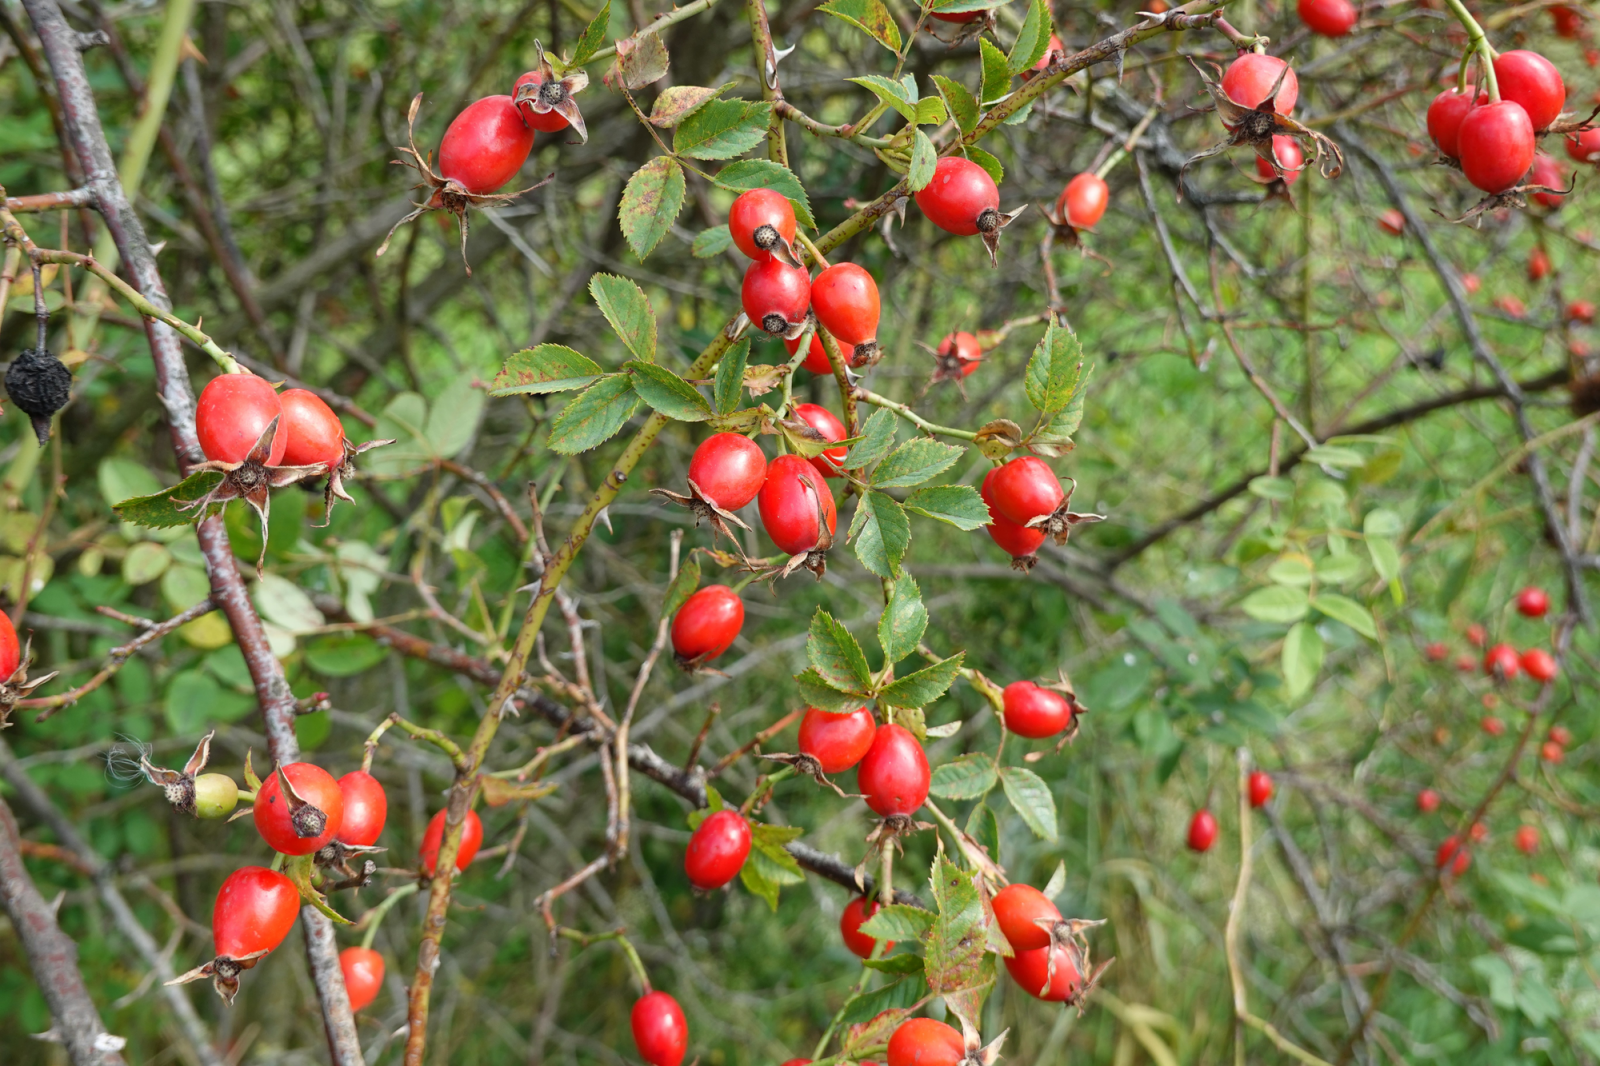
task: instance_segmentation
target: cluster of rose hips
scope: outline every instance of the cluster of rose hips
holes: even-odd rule
[[[1498,642],[1486,648],[1481,661],[1464,651],[1455,660],[1455,667],[1463,673],[1474,673],[1480,668],[1485,675],[1503,681],[1512,680],[1525,673],[1532,681],[1547,685],[1558,675],[1559,665],[1551,652],[1541,648],[1531,648],[1519,653],[1510,643]],[[1531,586],[1521,590],[1512,601],[1518,613],[1529,619],[1543,618],[1549,610],[1549,596],[1544,590]],[[1488,643],[1487,630],[1475,622],[1466,628],[1465,635],[1469,644],[1483,649]],[[1424,654],[1430,661],[1441,662],[1450,656],[1449,647],[1443,642],[1431,642],[1424,647]],[[1495,718],[1484,718],[1484,729],[1492,735],[1500,735],[1504,730],[1504,724]],[[1485,705],[1492,708],[1499,700],[1491,693],[1485,696]]]
[[[1555,160],[1536,152],[1537,138],[1557,120],[1565,103],[1566,89],[1560,72],[1547,58],[1533,51],[1518,49],[1494,55],[1492,62],[1498,98],[1470,82],[1459,88],[1453,86],[1437,94],[1427,110],[1427,130],[1442,157],[1457,163],[1471,184],[1493,197],[1519,186],[1532,168],[1532,183],[1537,186],[1558,187],[1562,176]],[[1568,152],[1573,154],[1575,142],[1569,140]],[[1586,153],[1573,157],[1588,162]]]
[[[152,782],[162,785],[176,809],[209,820],[233,815],[240,798],[248,799],[256,831],[276,854],[272,867],[244,866],[228,876],[217,894],[212,915],[215,958],[179,977],[175,983],[211,977],[218,993],[230,1004],[238,990],[240,973],[253,967],[286,938],[303,901],[300,887],[279,868],[288,860],[311,864],[310,883],[329,889],[365,886],[376,868],[365,856],[384,850],[375,846],[385,827],[388,804],[383,786],[364,768],[336,779],[319,765],[303,762],[280,765],[250,793],[242,793],[228,774],[202,773],[210,749],[207,735],[182,773],[153,767],[141,759],[141,769]],[[369,1006],[379,991],[385,970],[382,956],[370,948],[372,928],[365,944],[344,949],[339,957],[353,1011]],[[428,823],[419,851],[420,870],[425,878],[434,876],[447,812],[439,810]],[[484,830],[476,812],[467,812],[455,867],[464,871],[480,849]],[[351,868],[358,858],[364,862],[359,873]],[[255,783],[246,764],[247,782]]]

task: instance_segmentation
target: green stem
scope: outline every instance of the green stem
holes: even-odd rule
[[[786,766],[769,775],[764,775],[738,810],[741,815],[748,818],[750,814],[778,782],[793,776],[795,772],[793,766]]]
[[[364,929],[363,937],[360,946],[365,949],[371,949],[379,926],[386,915],[398,902],[415,894],[419,889],[419,884],[414,882],[393,891],[363,917],[362,922]]]
[[[624,930],[620,929],[598,934],[586,934],[578,930],[562,927],[557,930],[557,935],[586,947],[605,941],[615,941],[623,951],[633,973],[640,985],[643,994],[649,994],[652,990],[652,986],[641,959],[634,947],[624,934]]]
[[[1488,41],[1484,29],[1460,0],[1446,0],[1449,9],[1468,34],[1468,45],[1464,53],[1462,77],[1467,56],[1477,54],[1483,57],[1482,67],[1485,89],[1491,103],[1497,103],[1501,99],[1493,64],[1496,52]]]
[[[976,440],[976,432],[945,426],[930,422],[919,415],[907,405],[889,399],[864,388],[857,388],[852,392],[855,398],[876,406],[893,411],[900,416],[926,432],[960,439],[972,442]]]

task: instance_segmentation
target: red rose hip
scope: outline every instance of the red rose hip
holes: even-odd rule
[[[1034,950],[1047,947],[1051,941],[1049,925],[1062,920],[1059,909],[1042,891],[1025,884],[1012,884],[1002,889],[993,897],[992,906],[1002,933],[1012,948],[1018,951]],[[1040,925],[1039,920],[1044,920],[1047,925]],[[1043,987],[1042,980],[1037,987]]]
[[[744,607],[737,593],[725,585],[712,585],[698,590],[687,599],[674,617],[670,631],[674,652],[681,665],[696,666],[712,661],[727,651],[742,630]]]
[[[1531,586],[1523,589],[1516,595],[1515,604],[1517,611],[1525,617],[1532,618],[1543,618],[1549,609],[1549,598],[1547,593],[1541,588]]]
[[[1221,81],[1221,88],[1233,102],[1245,107],[1255,108],[1268,99],[1281,74],[1283,79],[1273,100],[1276,114],[1291,115],[1298,98],[1298,80],[1292,68],[1283,73],[1288,66],[1283,59],[1258,53],[1245,53],[1233,61],[1226,70]]]
[[[798,746],[800,753],[815,759],[824,774],[840,773],[858,764],[871,747],[877,732],[877,725],[870,710],[864,706],[847,713],[832,713],[808,707],[799,728]]]
[[[953,234],[967,236],[999,227],[999,193],[994,181],[984,169],[970,160],[960,156],[945,156],[938,160],[933,177],[927,186],[913,195],[920,210],[938,227]]]
[[[1031,950],[1019,950],[1011,957],[1004,959],[1006,969],[1019,986],[1032,997],[1047,1002],[1068,1002],[1082,989],[1082,977],[1075,966],[1071,950],[1063,943],[1052,948],[1048,946]],[[1049,972],[1053,955],[1054,973]]]
[[[1081,172],[1073,177],[1065,187],[1057,202],[1057,216],[1066,220],[1069,225],[1076,229],[1091,229],[1103,216],[1109,203],[1109,189],[1105,180],[1093,172]]]
[[[1492,194],[1501,193],[1517,185],[1533,164],[1535,149],[1534,128],[1525,109],[1508,99],[1497,103],[1487,103],[1471,108],[1460,123],[1458,138],[1459,156],[1465,176],[1475,187]]]
[[[707,891],[720,888],[738,875],[748,856],[752,845],[752,833],[747,822],[737,811],[725,809],[709,815],[692,834],[684,856],[685,873],[696,889]]]
[[[477,813],[469,808],[463,821],[461,837],[455,861],[456,871],[465,871],[477,854],[483,841],[483,826]],[[433,816],[426,827],[419,853],[423,867],[430,877],[435,873],[438,857],[442,844],[447,811],[442,809]]]
[[[262,435],[282,413],[281,399],[269,383],[254,374],[222,374],[207,383],[199,397],[195,418],[196,431],[202,450],[209,461],[239,463],[251,458],[268,465],[280,465],[288,442],[281,425],[276,427],[269,450],[251,455]]]
[[[746,271],[741,288],[742,307],[753,324],[768,333],[781,336],[804,321],[810,302],[811,280],[808,272],[802,267],[792,267],[775,258],[752,263]]]
[[[736,198],[729,211],[728,226],[734,243],[744,255],[756,261],[764,261],[773,257],[772,249],[780,243],[787,246],[794,240],[797,230],[797,221],[791,202],[782,194],[765,188],[747,190]]]
[[[373,846],[381,834],[386,823],[387,797],[382,786],[369,772],[358,770],[342,776],[337,783],[342,797],[343,811],[340,828],[335,838],[341,843],[354,846]]]
[[[640,1057],[651,1066],[679,1066],[687,1052],[688,1030],[686,1019],[677,1001],[669,994],[659,991],[652,991],[635,1002],[630,1019],[632,1034]]]
[[[875,350],[875,340],[880,317],[880,299],[876,282],[865,269],[853,263],[839,263],[824,269],[811,283],[811,306],[821,326],[839,341],[853,350],[852,363],[858,365],[865,363]]]
[[[1557,68],[1545,57],[1535,52],[1519,49],[1504,52],[1497,56],[1493,63],[1499,90],[1503,100],[1516,103],[1523,108],[1535,131],[1542,131],[1549,127],[1559,115],[1565,103],[1566,91],[1563,80]]]
[[[914,735],[902,726],[890,723],[879,728],[870,747],[857,768],[857,782],[869,808],[882,817],[908,816],[922,806],[927,796],[930,782],[930,769],[925,753]]]
[[[1271,776],[1264,772],[1258,770],[1250,773],[1248,780],[1248,797],[1251,808],[1260,808],[1270,801],[1275,791],[1275,785]]]
[[[369,948],[353,946],[340,951],[339,960],[352,1012],[358,1012],[371,1004],[376,998],[381,988],[385,970],[384,961],[380,953]]]
[[[1208,851],[1214,844],[1218,834],[1218,824],[1213,814],[1208,809],[1201,809],[1192,817],[1187,834],[1187,845],[1190,850],[1200,853]]]
[[[454,181],[471,194],[489,194],[502,187],[521,169],[533,144],[534,134],[508,95],[492,95],[469,104],[450,124],[439,146],[438,171],[445,178]]]
[[[736,511],[754,499],[766,477],[767,460],[759,445],[740,434],[726,432],[713,435],[699,445],[691,459],[687,475],[707,500],[723,510]]]
[[[821,541],[823,524],[831,538],[837,527],[837,516],[833,497],[821,474],[804,458],[793,454],[779,456],[769,465],[767,479],[758,496],[758,504],[763,526],[777,547],[786,554],[794,555],[815,549]]]
[[[886,1053],[888,1066],[956,1066],[966,1055],[962,1034],[951,1026],[929,1018],[911,1018],[901,1024],[889,1038]]]
[[[339,785],[327,771],[311,763],[293,763],[281,767],[266,778],[257,792],[253,808],[254,821],[260,835],[274,850],[287,855],[304,855],[314,853],[336,837],[342,827],[343,797]],[[286,776],[294,795],[287,795],[281,786]]]
[[[860,958],[869,958],[877,943],[874,938],[859,931],[861,924],[878,911],[879,903],[862,897],[856,897],[847,904],[842,913],[840,923],[840,932],[847,949]],[[893,940],[884,943],[884,954],[894,947]]]
[[[1017,735],[1031,739],[1041,739],[1057,735],[1071,724],[1073,716],[1072,704],[1060,694],[1025,679],[1006,686],[1003,693],[1004,719],[1006,728]]]
[[[1011,522],[1024,526],[1034,518],[1053,513],[1065,499],[1065,494],[1056,475],[1046,463],[1033,456],[1024,456],[1012,460],[996,470],[989,485],[994,509]]]
[[[797,417],[829,441],[841,441],[846,439],[847,433],[844,425],[832,412],[819,405],[806,403],[796,405],[793,410]],[[848,450],[845,446],[825,450],[821,455],[812,458],[810,462],[817,471],[827,477],[842,477],[841,468],[837,465],[843,461]]]
[[[345,436],[343,427],[334,411],[316,394],[304,389],[290,389],[279,395],[282,411],[278,433],[286,438],[281,461],[284,465],[322,465],[335,468],[344,462]]]

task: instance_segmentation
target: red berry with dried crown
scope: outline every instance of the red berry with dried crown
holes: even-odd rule
[[[971,236],[985,229],[997,227],[1000,215],[998,189],[992,177],[979,165],[961,156],[946,156],[938,160],[933,178],[926,187],[914,194],[915,201],[924,214],[938,227],[956,235]]]
[[[343,795],[337,782],[325,769],[310,763],[293,763],[281,767],[266,777],[257,793],[253,808],[254,821],[260,835],[274,850],[287,855],[310,855],[337,837],[342,826]],[[282,784],[285,777],[291,789],[286,793]]]
[[[809,273],[802,267],[791,267],[775,257],[753,263],[746,271],[741,288],[742,307],[752,323],[770,334],[782,336],[803,322],[810,304],[811,282]]]
[[[798,746],[800,753],[816,760],[823,774],[841,773],[860,762],[872,745],[877,732],[877,724],[870,710],[863,705],[848,713],[834,713],[808,707],[799,728]]]
[[[767,460],[759,445],[738,433],[725,432],[713,435],[699,445],[690,461],[687,476],[710,503],[728,511],[737,511],[755,498],[767,476]]]
[[[651,991],[635,1002],[631,1012],[631,1028],[636,1047],[641,1058],[651,1066],[679,1066],[686,1054],[688,1041],[688,1027],[682,1009],[673,997],[661,991]]]
[[[869,808],[884,818],[908,816],[921,807],[928,794],[931,775],[926,755],[916,737],[900,725],[890,723],[879,728],[869,749],[857,769],[857,782]]]
[[[277,425],[268,450],[251,455],[260,438],[282,414],[281,399],[269,383],[254,374],[222,374],[208,382],[200,394],[195,415],[195,426],[200,445],[208,460],[229,463],[240,463],[252,458],[267,465],[280,465],[289,439]]]
[[[836,532],[837,516],[833,497],[822,476],[808,461],[796,455],[782,455],[773,460],[769,467],[767,479],[758,496],[758,504],[763,525],[776,546],[786,554],[794,555],[817,548],[822,539],[824,524],[829,538]]]
[[[670,632],[674,652],[680,664],[687,667],[702,665],[715,659],[727,651],[742,630],[744,607],[741,598],[729,586],[713,585],[698,590],[687,598],[674,617]]]
[[[444,178],[454,181],[469,193],[481,195],[495,192],[517,174],[526,160],[533,144],[534,134],[508,95],[492,95],[473,102],[452,121],[439,145],[438,171]]]
[[[1203,853],[1209,850],[1214,844],[1218,834],[1218,824],[1214,815],[1207,809],[1201,809],[1194,814],[1189,825],[1187,836],[1187,845],[1192,851]]]
[[[709,815],[692,834],[685,852],[684,869],[692,885],[704,891],[720,888],[737,877],[749,854],[752,844],[752,832],[744,817],[734,810],[726,809]]]
[[[877,353],[876,336],[880,318],[880,298],[876,283],[868,271],[854,263],[837,263],[825,269],[811,282],[811,307],[822,327],[850,350],[850,362],[857,367],[871,362]]]
[[[787,197],[770,189],[760,188],[746,191],[736,198],[729,211],[728,225],[733,242],[743,254],[755,261],[764,261],[773,257],[773,248],[781,244],[787,246],[794,240],[797,230],[797,222],[793,207]]]
[[[1283,59],[1253,52],[1241,55],[1229,65],[1221,80],[1221,88],[1233,102],[1245,107],[1256,108],[1271,96],[1277,114],[1288,115],[1292,113],[1298,98],[1298,79],[1294,72]],[[1282,82],[1275,96],[1272,89],[1282,75]]]

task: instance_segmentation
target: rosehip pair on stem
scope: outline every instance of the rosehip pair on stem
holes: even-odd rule
[[[191,470],[221,472],[223,480],[198,500],[177,502],[179,510],[202,509],[242,498],[257,512],[262,528],[262,553],[258,560],[258,571],[264,560],[271,490],[311,478],[326,476],[324,526],[330,519],[335,498],[353,502],[343,486],[344,479],[354,474],[353,457],[393,440],[373,440],[358,446],[350,444],[336,415],[320,397],[305,389],[293,389],[279,395],[268,382],[252,373],[217,375],[201,391],[195,415],[195,432],[207,461],[192,466]]]
[[[415,144],[414,125],[422,98],[420,93],[412,100],[408,113],[408,146],[397,149],[405,158],[393,162],[416,170],[422,179],[416,187],[430,190],[425,200],[392,227],[375,254],[383,255],[397,229],[432,210],[445,210],[457,216],[463,265],[470,276],[472,270],[466,260],[467,208],[504,203],[546,184],[553,174],[533,186],[507,194],[495,193],[521,169],[532,148],[535,130],[553,132],[571,126],[586,143],[586,127],[573,95],[587,87],[587,74],[579,67],[559,79],[541,45],[536,41],[537,67],[516,80],[512,95],[492,95],[473,102],[453,119],[440,143],[438,171],[433,170],[431,156],[422,154]]]

